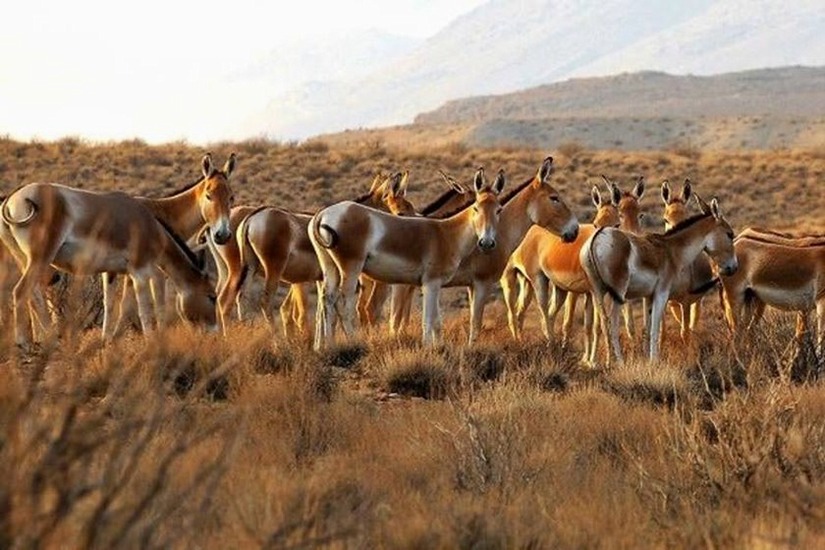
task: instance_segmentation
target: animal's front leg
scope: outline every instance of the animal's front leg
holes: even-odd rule
[[[439,297],[441,285],[441,281],[429,281],[423,285],[422,322],[422,338],[424,343],[431,345],[435,344],[438,337],[436,331],[439,324]]]
[[[489,290],[488,285],[482,283],[472,285],[470,295],[471,299],[470,306],[471,323],[469,339],[469,343],[473,344],[482,330],[483,316]]]
[[[649,359],[653,361],[657,360],[659,355],[662,320],[668,296],[666,292],[659,292],[654,295],[651,303],[650,314],[649,352]]]

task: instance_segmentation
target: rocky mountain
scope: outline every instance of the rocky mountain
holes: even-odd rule
[[[362,77],[330,82],[316,82],[276,97],[244,130],[253,134],[265,134],[275,138],[299,138],[351,128],[408,123],[420,112],[429,111],[452,99],[470,96],[504,93],[584,75],[602,75],[631,70],[652,69],[705,75],[789,64],[825,65],[825,7],[820,0],[798,0],[790,3],[777,0],[704,0],[664,3],[654,0],[491,0],[459,18],[414,49]]]

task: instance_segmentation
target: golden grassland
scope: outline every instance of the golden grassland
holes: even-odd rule
[[[179,325],[147,338],[131,333],[103,348],[97,331],[69,331],[47,339],[36,353],[19,353],[7,329],[0,336],[0,523],[0,547],[414,547],[485,548],[542,547],[816,547],[825,545],[825,360],[814,353],[809,337],[794,344],[792,316],[773,313],[748,339],[731,347],[715,296],[709,296],[694,344],[682,345],[673,319],[667,319],[663,359],[653,366],[640,359],[640,343],[624,342],[632,358],[625,367],[591,371],[578,364],[579,349],[543,342],[532,314],[524,344],[511,344],[501,303],[491,303],[480,343],[466,348],[467,311],[452,311],[446,318],[443,345],[421,349],[416,328],[396,340],[376,331],[320,354],[309,351],[306,340],[286,341],[261,320],[231,324],[228,339]],[[815,151],[709,154],[693,151],[632,154],[575,150],[558,151],[557,182],[582,219],[587,217],[589,184],[602,172],[623,182],[644,173],[651,183],[690,175],[700,193],[719,196],[738,228],[750,223],[780,228],[822,228],[824,155]],[[441,192],[434,173],[438,167],[468,178],[474,166],[505,167],[517,182],[532,174],[546,151],[443,149],[400,151],[375,143],[339,149],[320,143],[293,145],[250,142],[211,146],[217,159],[235,149],[240,159],[234,182],[239,202],[262,201],[308,209],[363,191],[375,169],[412,168],[412,197],[418,205]],[[195,179],[201,150],[180,143],[154,147],[137,142],[91,146],[74,139],[53,143],[21,143],[0,139],[0,175],[5,189],[33,180],[161,194]],[[658,197],[645,198],[652,221],[659,215]]]

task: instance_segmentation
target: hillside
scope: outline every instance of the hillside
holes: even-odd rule
[[[667,5],[651,0],[611,0],[600,2],[532,0],[525,2],[493,0],[462,16],[410,52],[363,77],[316,83],[276,96],[244,132],[278,138],[299,138],[346,129],[409,123],[419,113],[432,110],[450,100],[462,97],[512,92],[577,76],[605,75],[645,69],[704,75],[797,64],[825,65],[825,36],[821,32],[825,14],[820,2],[805,1],[790,3],[775,0],[674,3]]]

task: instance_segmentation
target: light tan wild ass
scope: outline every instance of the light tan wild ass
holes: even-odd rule
[[[650,300],[649,360],[656,360],[659,354],[661,325],[664,309],[680,273],[704,251],[708,253],[723,273],[733,274],[738,266],[733,247],[733,231],[720,212],[718,204],[715,198],[709,206],[700,201],[703,214],[688,219],[662,235],[653,234],[640,236],[627,233],[614,228],[603,228],[596,231],[581,250],[580,259],[593,288],[595,304],[603,321],[602,328],[607,345],[609,363],[612,356],[621,365],[623,356],[618,337],[619,306],[628,300],[646,298]],[[607,322],[606,299],[608,295],[613,305]]]
[[[498,245],[486,253],[476,250],[462,260],[456,272],[445,285],[450,287],[463,286],[469,288],[470,318],[469,343],[475,341],[482,327],[484,309],[489,297],[499,281],[510,256],[533,224],[538,225],[562,236],[562,240],[574,241],[578,233],[578,221],[555,189],[549,182],[553,169],[553,157],[547,157],[537,171],[536,175],[523,183],[502,200],[502,207]]]
[[[424,343],[434,343],[439,333],[439,296],[442,285],[451,279],[462,260],[477,248],[491,252],[496,246],[499,218],[502,209],[498,197],[504,185],[504,173],[500,172],[491,186],[485,182],[483,170],[479,169],[474,179],[475,199],[473,205],[446,219],[395,216],[349,201],[341,202],[321,210],[310,222],[310,237],[324,274],[324,279],[319,290],[319,306],[316,321],[315,349],[320,348],[333,338],[335,311],[340,305],[344,331],[351,336],[354,331],[355,304],[354,299],[358,276],[363,272],[372,278],[391,284],[419,285],[423,287],[423,311],[422,326]]]
[[[589,357],[591,342],[595,345],[595,332],[591,288],[579,259],[579,252],[586,241],[599,227],[614,227],[620,224],[620,215],[616,205],[609,201],[603,201],[597,186],[593,186],[590,195],[597,210],[593,223],[580,225],[578,237],[572,242],[566,244],[562,239],[541,227],[533,226],[510,257],[501,280],[502,289],[508,313],[508,323],[514,339],[520,340],[526,310],[529,304],[533,290],[537,297],[544,336],[549,339],[554,320],[562,303],[567,303],[563,326],[563,346],[569,341],[576,301],[580,295],[586,295],[585,312],[585,358]],[[553,296],[550,303],[551,287]]]
[[[726,319],[731,330],[735,332],[742,327],[750,329],[762,318],[766,304],[781,310],[798,312],[797,336],[807,329],[810,312],[815,310],[817,322],[816,339],[820,353],[825,342],[825,235],[793,235],[755,228],[748,228],[735,238],[735,250],[741,267],[734,275],[722,277],[723,297]]]
[[[152,327],[152,301],[149,281],[158,268],[175,283],[179,296],[179,311],[189,320],[215,325],[215,296],[209,280],[198,268],[191,252],[181,240],[138,201],[122,193],[98,193],[76,189],[62,185],[33,183],[16,190],[2,205],[2,218],[15,242],[25,257],[25,267],[13,293],[16,342],[25,344],[31,341],[25,318],[27,308],[50,266],[76,275],[85,276],[100,273],[128,273],[134,284],[142,328],[147,333]]]

